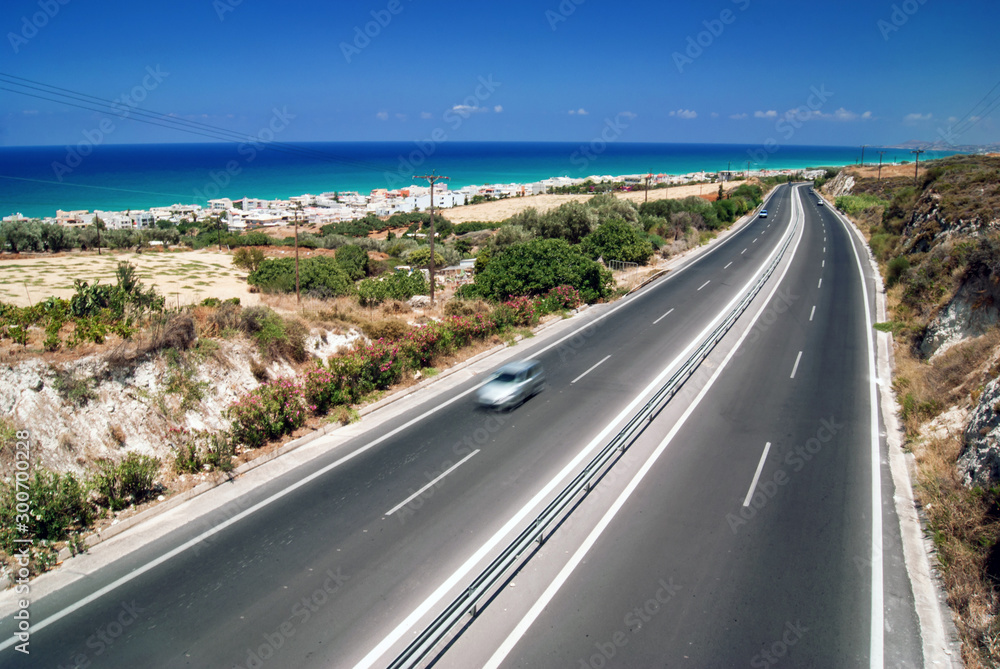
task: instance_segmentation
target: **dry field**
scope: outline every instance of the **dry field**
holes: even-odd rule
[[[0,256],[0,301],[26,307],[53,295],[69,299],[75,292],[73,279],[81,279],[92,284],[98,282],[115,284],[115,271],[120,261],[127,260],[137,267],[139,276],[145,285],[153,287],[166,298],[170,306],[197,303],[210,296],[224,299],[239,297],[244,306],[258,304],[259,296],[249,292],[245,272],[232,266],[232,256],[227,253],[203,250],[176,252],[146,251],[142,253],[103,251],[101,255],[91,252],[81,252],[38,255]]]

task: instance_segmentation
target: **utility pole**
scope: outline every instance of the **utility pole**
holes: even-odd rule
[[[916,155],[915,168],[914,185],[916,185],[918,176],[919,162],[919,156],[923,153],[925,153],[925,150],[914,150],[910,152]]]
[[[216,223],[218,228],[218,235],[219,251],[222,252],[222,219],[221,215],[217,217]]]
[[[648,203],[648,190],[649,182],[652,177],[652,173],[648,173],[645,178],[645,190],[644,203]]]
[[[295,230],[294,234],[295,254],[295,269],[296,291],[296,296],[297,304],[300,304],[299,262],[298,237],[298,215],[301,208],[301,204],[299,204],[294,208],[294,220]]]
[[[745,179],[748,180],[749,178],[749,170],[751,161],[747,161],[747,169]]]
[[[430,298],[431,306],[434,307],[435,293],[435,280],[434,243],[435,239],[434,218],[434,185],[436,181],[443,180],[448,181],[450,177],[436,175],[434,171],[430,175],[418,176],[414,178],[428,180],[430,185],[430,256],[429,269],[430,291]]]
[[[732,176],[731,165],[732,161],[730,160],[728,164],[726,180],[725,181],[727,182],[731,180]]]
[[[881,177],[881,172],[884,154],[888,152],[882,150],[879,154],[880,158],[879,163],[878,180],[880,183]]]
[[[867,145],[861,145],[862,152],[861,155],[861,167],[864,167],[864,156]]]

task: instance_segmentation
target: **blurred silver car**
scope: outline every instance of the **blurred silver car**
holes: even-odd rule
[[[501,410],[511,409],[518,406],[542,390],[545,383],[545,377],[543,367],[538,361],[527,360],[508,363],[502,367],[477,391],[476,400],[480,406]]]

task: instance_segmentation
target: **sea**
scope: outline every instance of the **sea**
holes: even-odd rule
[[[330,142],[266,144],[208,143],[123,145],[94,145],[86,142],[73,146],[0,147],[0,216],[19,213],[32,219],[55,216],[57,210],[122,211],[177,204],[201,204],[217,197],[283,199],[295,195],[350,191],[366,194],[375,188],[397,188],[428,182],[417,177],[434,174],[447,178],[449,188],[500,183],[529,183],[552,177],[613,176],[650,173],[683,174],[697,172],[792,169],[856,164],[861,158],[861,147],[714,144],[593,142],[427,142]],[[883,150],[886,163],[913,159],[907,149]],[[926,152],[921,160],[951,155],[943,152]],[[869,147],[865,162],[872,162],[878,155]]]

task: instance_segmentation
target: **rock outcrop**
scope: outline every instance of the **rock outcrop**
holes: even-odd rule
[[[1000,410],[1000,378],[994,379],[985,386],[978,403],[970,415],[968,424],[964,432],[964,445],[958,461],[959,471],[967,485],[987,488],[1000,484]]]
[[[978,285],[979,282],[967,282],[962,285],[949,303],[930,323],[920,345],[921,354],[927,358],[942,353],[961,341],[984,334],[1000,321],[1000,310],[992,298],[991,291]]]

